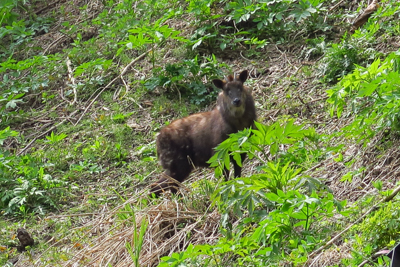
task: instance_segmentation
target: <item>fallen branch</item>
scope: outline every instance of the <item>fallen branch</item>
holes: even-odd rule
[[[332,7],[329,9],[329,12],[333,11],[335,9],[346,0],[342,0],[340,1]]]
[[[399,185],[392,193],[392,194],[383,199],[373,206],[353,223],[347,227],[342,231],[334,237],[323,246],[318,249],[310,254],[309,257],[310,258],[314,257],[317,254],[321,252],[329,246],[333,244],[335,241],[356,224],[358,223],[374,210],[376,210],[379,205],[385,202],[387,202],[391,200],[398,194],[400,190],[400,186]]]
[[[68,101],[70,105],[74,105],[76,103],[77,99],[77,94],[76,87],[77,87],[74,76],[73,75],[73,71],[71,66],[71,62],[69,56],[67,56],[66,64],[68,69],[68,74],[70,82],[71,80],[72,86],[70,87],[72,87],[74,95],[74,100],[71,102],[67,100]],[[63,94],[62,97],[64,98]]]
[[[83,213],[79,214],[70,214],[60,215],[48,216],[44,219],[46,220],[58,218],[73,217],[90,216],[99,215],[104,214],[102,215],[106,215],[106,213]],[[127,211],[126,213],[128,213]]]
[[[378,0],[373,0],[371,3],[365,10],[361,15],[359,15],[353,23],[350,32],[353,33],[359,28],[365,24],[373,13],[379,8]]]
[[[57,0],[51,3],[48,3],[42,8],[33,12],[37,15],[38,15],[43,12],[49,9],[54,7],[57,3],[61,2],[63,0]],[[64,0],[63,2],[65,2]]]
[[[328,96],[324,96],[313,100],[308,101],[307,104],[315,102],[322,100],[325,100],[329,98]]]
[[[47,47],[43,52],[42,54],[45,55],[50,48],[61,40],[64,39],[66,40],[71,37],[69,37],[65,35],[62,35],[50,44]]]

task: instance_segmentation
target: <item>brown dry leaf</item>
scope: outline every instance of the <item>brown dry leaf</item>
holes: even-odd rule
[[[95,118],[96,121],[100,121],[104,120],[105,116],[103,115],[98,116],[100,117]]]
[[[150,101],[147,100],[143,102],[144,105],[149,106],[153,106],[153,103]]]
[[[85,247],[80,243],[76,243],[72,246],[75,248],[79,249],[83,249]]]
[[[141,125],[137,124],[138,123],[131,121],[133,122],[129,122],[128,121],[127,126],[133,129],[141,129],[142,127]]]

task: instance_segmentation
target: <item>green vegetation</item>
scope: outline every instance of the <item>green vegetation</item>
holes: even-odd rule
[[[381,0],[367,22],[357,29],[351,29],[351,22],[368,7],[364,2],[312,0],[174,1],[158,0],[56,1],[52,4],[36,0],[8,0],[0,2],[0,266],[60,266],[76,264],[80,266],[292,266],[356,266],[388,266],[389,258],[372,256],[381,249],[390,249],[400,242],[398,216],[399,196],[384,200],[398,186],[400,111],[400,51],[398,47],[400,32],[400,3],[395,0]],[[155,140],[160,129],[173,120],[213,108],[218,91],[211,84],[212,79],[248,68],[250,76],[246,84],[252,88],[259,118],[256,127],[233,134],[216,148],[216,152],[209,162],[213,169],[196,170],[182,186],[180,195],[165,195],[157,200],[148,197],[149,186],[163,171],[157,162]],[[25,228],[37,242],[20,254],[16,234],[18,228]],[[224,168],[230,169],[231,157],[243,168],[243,176],[225,181],[221,178]],[[243,153],[248,155],[244,163],[241,157]],[[337,235],[333,245],[327,242]]]

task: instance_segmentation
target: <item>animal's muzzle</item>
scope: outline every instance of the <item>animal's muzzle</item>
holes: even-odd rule
[[[235,98],[232,102],[234,106],[239,107],[241,104],[241,100],[239,98]]]

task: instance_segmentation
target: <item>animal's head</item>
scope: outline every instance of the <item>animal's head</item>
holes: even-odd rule
[[[247,79],[248,75],[248,71],[244,69],[239,75],[239,77],[235,77],[230,75],[224,79],[226,80],[214,79],[213,81],[214,85],[218,88],[223,90],[220,94],[221,97],[222,95],[224,103],[229,104],[226,102],[230,101],[230,105],[238,108],[243,106],[246,98],[247,93],[245,88],[243,84]]]

